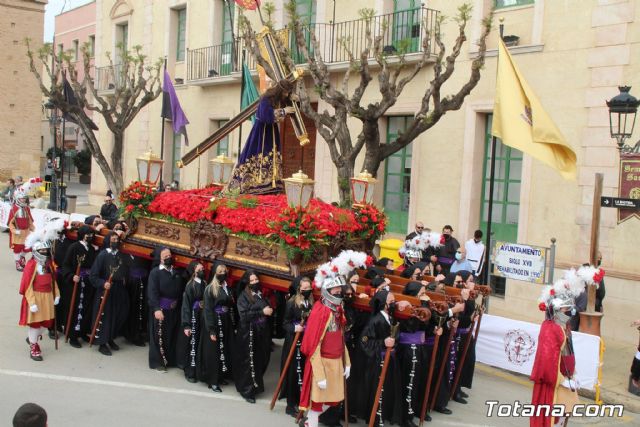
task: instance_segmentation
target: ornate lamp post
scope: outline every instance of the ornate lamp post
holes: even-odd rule
[[[59,168],[57,140],[57,127],[61,121],[57,114],[57,109],[54,103],[50,100],[44,104],[45,115],[49,122],[52,139],[52,163],[53,169],[50,187],[49,186],[50,200],[47,209],[58,211],[59,205],[58,177],[57,176]]]
[[[136,158],[139,180],[145,185],[155,188],[159,181],[164,161],[157,156],[150,150]]]
[[[284,179],[285,191],[289,205],[289,206],[297,208],[306,208],[308,205],[313,194],[313,192],[315,181],[299,170],[299,172],[295,173],[289,178]]]
[[[631,137],[635,123],[637,111],[640,102],[633,96],[629,93],[631,86],[619,86],[620,93],[606,103],[609,109],[610,125],[610,133],[612,138],[616,139],[620,153],[640,153],[640,141],[632,147],[625,144],[625,140]]]
[[[365,170],[351,179],[351,184],[353,207],[362,207],[372,202],[375,186],[377,184],[377,180]]]
[[[212,169],[213,183],[215,184],[224,186],[230,181],[233,168],[235,163],[234,160],[228,157],[223,153],[214,158],[210,162]]]

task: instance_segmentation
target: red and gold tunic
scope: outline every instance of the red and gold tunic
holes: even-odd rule
[[[51,327],[55,317],[54,310],[54,298],[60,295],[57,283],[54,282],[49,262],[43,267],[39,267],[34,259],[30,259],[26,264],[22,277],[20,289],[20,294],[23,295],[21,306],[19,325],[23,326],[38,327]],[[30,307],[35,304],[38,307],[38,311],[34,313],[30,311]]]
[[[23,249],[24,244],[29,233],[35,229],[33,219],[29,207],[22,208],[14,204],[9,212],[8,221],[8,226],[10,230],[9,242],[11,250],[17,245],[21,245],[21,249]]]
[[[350,366],[349,356],[344,341],[343,329],[344,323],[344,314],[341,309],[335,312],[318,300],[314,306],[308,319],[304,337],[301,346],[301,350],[307,357],[300,400],[300,410],[306,410],[311,408],[312,403],[336,404],[344,399],[344,366]],[[317,383],[326,379],[327,385],[325,389],[319,388]]]

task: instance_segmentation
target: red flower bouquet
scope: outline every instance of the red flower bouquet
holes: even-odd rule
[[[121,204],[120,210],[120,214],[126,217],[132,217],[136,218],[148,214],[147,208],[154,198],[155,194],[152,188],[143,184],[139,181],[135,181],[122,191],[119,197],[119,200]]]

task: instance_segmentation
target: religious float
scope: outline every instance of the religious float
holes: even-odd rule
[[[303,274],[314,278],[319,265],[330,266],[330,260],[346,250],[365,252],[370,255],[377,239],[385,233],[387,218],[372,202],[376,179],[365,170],[351,179],[352,207],[343,208],[312,197],[315,182],[301,171],[281,181],[276,172],[280,156],[278,145],[278,121],[288,117],[301,146],[310,142],[297,103],[290,95],[293,85],[303,74],[302,69],[289,69],[279,56],[274,38],[267,28],[258,35],[261,54],[275,79],[273,85],[258,99],[183,156],[177,166],[184,167],[192,163],[254,114],[258,117],[237,164],[223,154],[211,160],[213,182],[204,188],[179,191],[155,192],[161,181],[163,161],[149,151],[136,159],[139,180],[130,184],[119,196],[121,211],[130,228],[121,250],[134,256],[150,258],[157,247],[170,247],[178,265],[185,266],[194,259],[201,261],[209,271],[215,262],[225,263],[229,269],[231,282],[238,280],[247,269],[254,269],[259,275],[263,287],[287,293],[292,279]],[[444,292],[429,294],[438,311],[446,310],[447,305],[460,300],[460,289],[451,287]],[[273,184],[274,188],[254,193],[246,191],[245,181],[231,185],[238,176],[237,171],[246,172],[249,166],[256,170],[249,183],[260,190]],[[405,280],[395,273],[391,277],[393,291],[399,300],[408,300],[415,306],[421,306],[416,298],[402,295]],[[369,310],[367,296],[355,301],[359,308]],[[357,291],[363,296],[368,283],[363,277]],[[481,287],[482,295],[488,295],[488,287]]]

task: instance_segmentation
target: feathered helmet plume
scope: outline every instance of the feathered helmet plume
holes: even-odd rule
[[[365,268],[373,264],[372,257],[363,252],[348,250],[344,250],[330,261],[319,266],[314,279],[314,285],[319,289],[324,288],[328,289],[337,286],[342,286],[344,281],[343,277],[347,275],[353,270],[358,267]]]
[[[43,226],[39,227],[33,232],[28,235],[25,242],[25,247],[35,250],[51,247],[51,242],[57,239],[59,234],[64,228],[66,222],[64,218],[54,217],[46,221]]]
[[[430,246],[434,248],[440,247],[443,243],[443,237],[441,233],[433,232],[423,232],[423,233],[405,241],[404,245],[398,250],[401,257],[419,258],[421,257],[420,253]]]
[[[604,270],[591,266],[582,266],[577,270],[573,268],[565,272],[563,278],[555,281],[553,285],[545,286],[538,301],[538,306],[541,311],[546,311],[550,309],[554,311],[563,308],[569,308],[574,306],[575,299],[585,290],[585,285],[598,284],[604,276]]]

